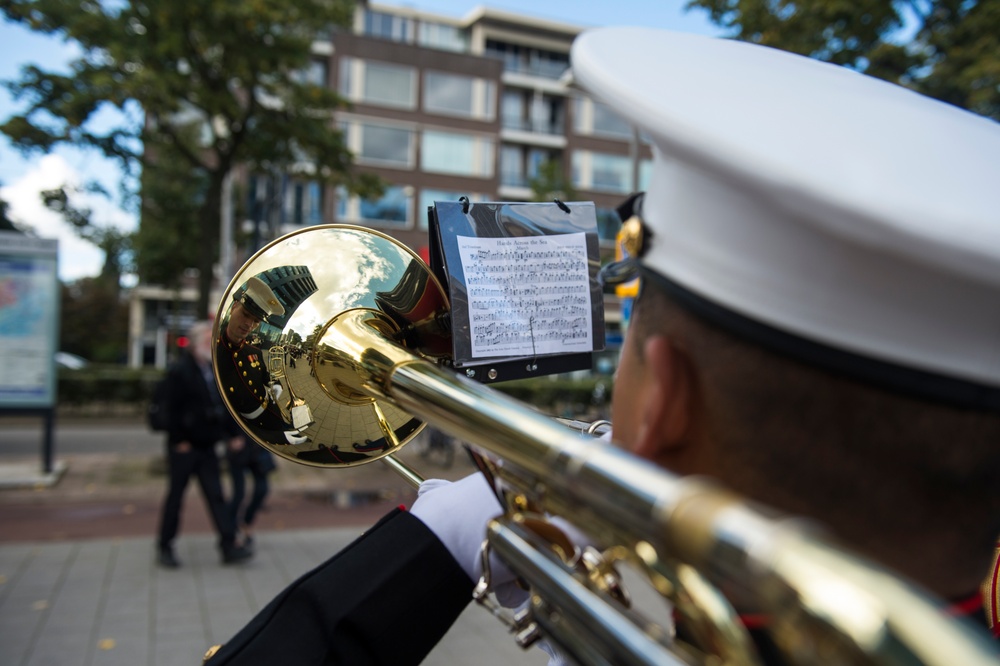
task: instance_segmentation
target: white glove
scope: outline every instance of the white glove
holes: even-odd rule
[[[469,577],[474,581],[479,581],[483,573],[481,547],[486,537],[486,528],[489,521],[502,513],[501,505],[482,474],[476,473],[455,482],[438,479],[425,480],[419,487],[417,499],[410,512],[427,525],[452,555]],[[518,607],[527,597],[527,592],[517,584],[515,574],[492,552],[490,558],[490,584],[498,602],[508,608]]]
[[[271,385],[270,390],[271,396],[274,402],[277,403],[283,391],[281,384],[276,382]]]
[[[296,431],[284,431],[283,434],[288,444],[294,445],[303,444],[309,442],[310,438],[306,436],[301,436],[296,433]]]
[[[420,484],[418,497],[411,509],[411,513],[423,522],[438,538],[473,581],[479,580],[482,574],[480,551],[481,545],[486,537],[486,527],[489,521],[502,513],[502,507],[485,478],[478,472],[455,482],[439,479],[429,479]]]

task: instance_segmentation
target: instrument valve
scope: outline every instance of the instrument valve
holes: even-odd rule
[[[530,606],[515,613],[514,620],[515,641],[521,647],[526,649],[530,647],[542,637],[542,632],[538,624],[534,621]]]

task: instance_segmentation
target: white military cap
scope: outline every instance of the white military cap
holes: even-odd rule
[[[584,32],[574,43],[571,57],[574,81],[641,129],[653,143],[654,165],[642,209],[643,222],[652,232],[640,264],[661,277],[683,300],[721,324],[832,369],[846,370],[922,394],[1000,409],[1000,124],[851,70],[758,45],[643,28],[607,28]]]
[[[242,288],[242,293],[235,299],[240,302],[254,315],[259,319],[267,321],[269,317],[276,315],[280,316],[285,313],[285,309],[271,288],[259,277],[253,276],[248,279]]]

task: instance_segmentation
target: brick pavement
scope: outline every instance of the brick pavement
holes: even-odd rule
[[[211,534],[196,534],[182,540],[177,551],[184,564],[179,570],[165,570],[154,565],[152,544],[146,537],[110,538],[0,544],[0,663],[9,666],[195,666],[208,646],[225,641],[283,587],[348,543],[361,531],[358,527],[343,527],[261,533],[256,557],[245,565],[221,567]],[[538,650],[523,652],[487,612],[471,605],[424,662],[427,666],[546,664],[544,655]]]
[[[52,486],[0,489],[0,664],[7,666],[165,666],[198,664],[206,647],[226,640],[284,586],[348,543],[392,506],[412,501],[413,491],[383,464],[377,463],[342,471],[320,470],[282,461],[272,479],[273,491],[259,520],[256,557],[242,566],[222,566],[198,490],[189,487],[177,549],[184,566],[174,572],[154,565],[154,534],[165,483],[161,461],[154,453],[135,454],[76,454],[57,457],[67,469]],[[425,662],[430,665],[546,664],[539,650],[521,651],[498,622],[482,609],[471,607]],[[400,457],[429,477],[459,478],[472,469],[460,455],[448,471],[422,465],[417,452],[404,449]],[[37,457],[0,456],[0,466],[37,464]]]

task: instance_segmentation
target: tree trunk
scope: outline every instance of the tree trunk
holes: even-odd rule
[[[223,183],[225,172],[217,169],[211,172],[206,198],[200,210],[199,245],[197,267],[199,272],[198,279],[198,298],[196,310],[198,318],[207,318],[214,315],[217,303],[209,303],[214,279],[214,266],[218,253],[220,226],[220,211]]]

